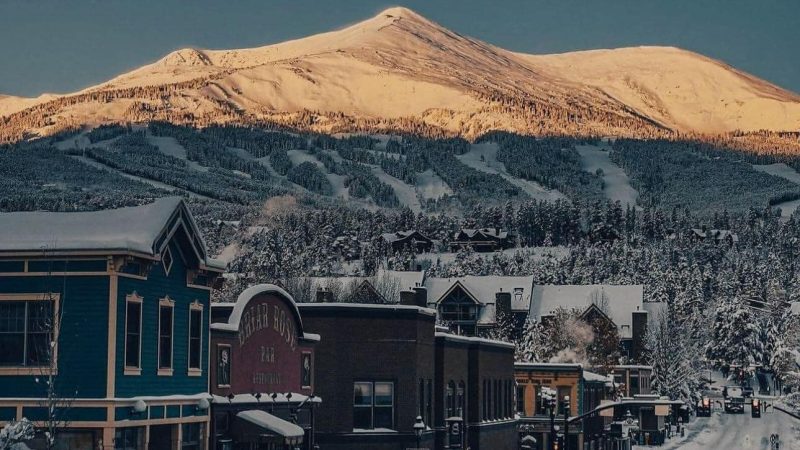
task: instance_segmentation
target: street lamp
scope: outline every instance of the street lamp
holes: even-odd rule
[[[563,400],[564,418],[564,450],[569,450],[569,427],[570,403],[570,396],[566,395]]]
[[[421,438],[425,430],[425,425],[421,416],[417,416],[414,423],[413,428],[416,438],[416,448],[419,449],[420,445]]]

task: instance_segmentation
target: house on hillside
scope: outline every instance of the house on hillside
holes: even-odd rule
[[[429,238],[416,230],[400,231],[392,233],[385,233],[380,235],[377,240],[380,246],[392,253],[398,253],[410,249],[416,253],[423,253],[430,252],[433,247],[433,241]]]
[[[726,244],[730,246],[735,246],[739,241],[738,235],[730,230],[720,229],[708,229],[704,228],[693,228],[689,230],[689,236],[692,241],[697,242],[708,242],[716,244]]]
[[[174,448],[179,441],[187,448],[202,448],[208,439],[209,407],[209,335],[210,293],[226,267],[208,255],[201,233],[185,203],[179,198],[162,198],[148,205],[93,212],[20,212],[0,214],[0,319],[0,331],[4,337],[0,345],[0,424],[25,417],[37,422],[48,420],[47,398],[57,398],[58,420],[67,423],[57,437],[56,448]],[[42,448],[41,435],[28,446]]]
[[[452,330],[465,335],[476,335],[482,330],[495,328],[503,316],[507,318],[509,324],[519,328],[524,322],[529,312],[533,285],[533,277],[482,276],[467,276],[456,278],[429,278],[425,280],[424,286],[427,292],[427,306],[437,310],[440,320],[448,324]]]
[[[538,285],[533,288],[533,296],[529,316],[531,320],[546,322],[558,309],[577,310],[585,320],[599,318],[609,321],[616,327],[620,338],[623,355],[634,361],[640,360],[644,350],[644,341],[649,321],[656,317],[664,305],[660,303],[644,302],[643,285]]]
[[[469,247],[478,252],[488,252],[510,248],[514,246],[514,238],[512,234],[506,231],[496,227],[494,228],[468,229],[463,229],[455,233],[450,243],[451,250],[454,251]]]

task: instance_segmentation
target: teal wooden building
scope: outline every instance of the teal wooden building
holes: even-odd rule
[[[225,266],[209,257],[201,235],[185,203],[179,198],[164,198],[143,206],[93,212],[50,213],[46,212],[0,213],[0,425],[26,417],[39,427],[58,426],[57,446],[72,449],[203,449],[208,439],[208,379],[210,294]],[[34,448],[43,444],[35,440],[27,445]]]

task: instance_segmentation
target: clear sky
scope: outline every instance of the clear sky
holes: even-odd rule
[[[34,97],[43,92],[71,92],[106,80],[116,75],[155,60],[176,48],[191,47],[223,49],[259,46],[339,28],[374,15],[389,6],[403,5],[453,30],[511,50],[538,53],[643,45],[671,45],[689,49],[721,60],[791,90],[800,93],[800,0],[413,0],[391,1],[351,0],[0,0],[0,93]]]

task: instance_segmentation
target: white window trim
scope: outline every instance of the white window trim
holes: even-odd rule
[[[173,376],[174,360],[174,340],[175,310],[175,302],[167,296],[159,300],[157,339],[157,370],[159,376]],[[171,308],[172,318],[171,329],[170,364],[170,368],[162,368],[160,362],[161,364],[161,307],[167,307]]]
[[[143,298],[134,291],[133,293],[126,296],[125,311],[125,322],[124,337],[123,337],[125,344],[123,359],[124,369],[124,375],[141,375],[142,335]],[[127,366],[127,357],[128,347],[127,343],[128,327],[128,303],[137,303],[140,305],[139,310],[139,344],[138,367]]]
[[[53,358],[49,365],[45,366],[6,366],[0,367],[0,376],[37,375],[43,376],[51,374],[58,375],[58,353],[59,321],[54,321],[53,340],[56,344],[53,351]],[[53,316],[58,317],[60,310],[60,293],[25,293],[23,294],[0,294],[0,302],[5,301],[53,301]]]
[[[171,269],[174,264],[174,254],[173,256],[170,249],[168,245],[162,253],[161,259],[162,265],[164,269],[167,276],[170,274]],[[169,264],[168,266],[165,259],[169,259]],[[169,258],[165,257],[169,254]]]
[[[198,301],[200,300],[196,300],[190,304],[188,316],[187,339],[187,376],[201,376],[203,372],[203,363],[202,359],[203,347],[203,331],[205,327],[203,326],[204,318],[204,309],[203,304]],[[195,368],[191,367],[191,318],[194,311],[200,311],[200,341],[198,344],[198,349],[200,353],[199,360],[200,367]]]

